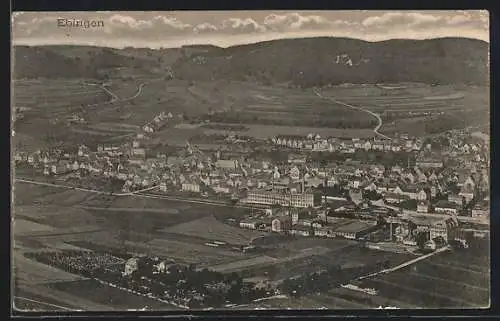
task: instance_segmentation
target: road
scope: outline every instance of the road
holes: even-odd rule
[[[382,126],[383,123],[381,117],[377,114],[373,112],[362,107],[356,106],[351,105],[334,99],[330,97],[326,97],[321,94],[315,87],[313,90],[316,95],[321,98],[327,100],[334,102],[334,103],[342,105],[346,107],[364,112],[369,114],[373,116],[378,120],[378,124],[377,125],[373,130],[375,134],[385,139],[391,140],[391,138],[387,136],[380,133],[379,130]]]
[[[111,96],[111,100],[104,103],[105,104],[111,104],[117,102],[123,102],[132,100],[138,97],[142,94],[142,90],[145,85],[145,83],[140,83],[138,87],[137,92],[132,96],[127,98],[121,99],[107,88],[106,88],[105,84],[97,85],[99,84],[87,84],[93,86],[98,86],[103,90],[110,96]],[[98,103],[94,104],[90,104],[86,107],[94,107],[99,105],[102,103]]]
[[[379,275],[380,274],[384,274],[396,271],[418,262],[424,260],[437,254],[446,251],[450,249],[450,248],[451,247],[447,246],[438,249],[428,254],[423,255],[398,265],[391,268],[381,270],[381,271],[367,275],[359,277],[358,280],[360,280],[368,278]]]
[[[99,87],[102,89],[111,96],[111,101],[110,99],[109,103],[112,103],[120,99],[113,93],[105,87],[105,84],[103,84]]]
[[[122,101],[122,102],[131,100],[136,98],[142,94],[142,90],[145,85],[145,83],[141,83],[138,88],[136,93],[132,96],[128,98],[120,100]]]
[[[154,189],[159,186],[155,186],[132,192],[126,193],[115,193],[105,192],[97,190],[70,186],[61,184],[55,184],[43,182],[24,179],[20,178],[16,178],[16,182],[31,184],[36,185],[45,186],[75,190],[92,193],[105,195],[116,196],[130,196],[154,199],[159,199],[189,203],[197,204],[210,205],[224,207],[231,207],[245,209],[259,209],[258,207],[254,207],[236,204],[237,205],[229,204],[224,201],[196,199],[173,196],[164,195],[146,194],[141,194]]]
[[[59,305],[51,304],[46,302],[40,301],[18,296],[13,296],[14,302],[14,307],[16,306],[15,301],[15,300],[38,304],[43,306],[47,306],[49,309],[53,309],[55,308],[59,310],[74,311],[75,309]],[[19,309],[20,310],[24,311],[25,310]],[[77,311],[82,311],[80,310],[76,310]]]

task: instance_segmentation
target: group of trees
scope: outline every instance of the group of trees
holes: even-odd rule
[[[123,276],[120,269],[112,270],[106,268],[106,262],[112,260],[114,256],[107,253],[95,252],[67,251],[62,253],[39,253],[27,255],[39,261],[56,266],[70,272],[79,274],[87,277],[96,278],[104,281],[147,294],[151,293],[157,297],[188,305],[193,308],[197,308],[206,306],[213,307],[220,307],[225,304],[230,303],[239,304],[251,301],[264,296],[272,290],[268,287],[257,287],[252,283],[243,282],[242,276],[236,273],[226,274],[206,269],[198,271],[194,264],[186,265],[181,265],[170,262],[165,271],[157,272],[155,266],[159,261],[148,257],[140,258],[136,269],[130,276]],[[103,264],[99,265],[102,260]]]
[[[244,283],[242,278],[238,273],[225,274],[218,272],[205,269],[197,271],[193,264],[187,266],[174,264],[170,265],[167,270],[161,273],[154,273],[153,260],[146,258],[139,262],[138,268],[132,275],[130,280],[137,283],[143,283],[150,288],[151,292],[158,297],[167,299],[184,298],[189,297],[191,293],[193,299],[189,301],[192,307],[210,306],[211,307],[219,307],[228,302],[236,304],[248,302],[257,298],[264,296],[266,291],[256,287],[252,284]]]
[[[285,279],[279,286],[280,292],[295,297],[300,297],[307,294],[321,292],[330,290],[333,287],[337,287],[357,276],[370,273],[389,267],[390,262],[386,260],[387,261],[378,261],[373,264],[361,267],[343,269],[338,265],[331,266],[322,271],[305,274],[298,277]]]
[[[109,253],[83,253],[79,251],[61,253],[57,255],[51,253],[31,255],[35,259],[58,267],[71,272],[105,281],[140,292],[151,293],[157,297],[188,305],[193,308],[197,308],[205,306],[218,307],[228,303],[238,304],[251,301],[266,295],[270,289],[258,287],[251,283],[244,283],[241,275],[236,273],[226,274],[205,269],[198,271],[195,265],[182,265],[171,263],[165,271],[156,272],[155,264],[160,262],[147,257],[138,260],[137,270],[128,276],[123,276],[120,270],[112,270],[105,268],[104,264],[98,267],[95,262],[100,262],[101,258],[113,258]]]

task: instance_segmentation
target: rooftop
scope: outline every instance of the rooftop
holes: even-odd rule
[[[374,222],[359,221],[355,220],[351,222],[351,223],[340,226],[334,229],[337,232],[353,233],[357,233],[363,231],[376,225]]]

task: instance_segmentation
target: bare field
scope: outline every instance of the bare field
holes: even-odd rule
[[[214,216],[208,216],[203,218],[173,226],[163,230],[162,231],[169,233],[174,233],[196,237],[206,238],[207,240],[220,241],[236,245],[247,245],[255,238],[267,235],[266,233],[236,228],[225,224],[219,221]]]
[[[21,219],[16,219],[13,223],[13,228],[15,236],[16,235],[28,235],[32,233],[43,232],[51,232],[55,229],[49,226]]]
[[[205,245],[185,242],[169,239],[154,239],[148,243],[147,246],[149,253],[155,253],[164,257],[172,258],[179,262],[183,262],[187,264],[194,263],[201,267],[209,265],[218,264],[244,259],[248,255],[232,251],[217,248],[209,247]]]

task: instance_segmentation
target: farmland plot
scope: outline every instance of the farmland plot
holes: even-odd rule
[[[163,230],[164,232],[195,236],[205,238],[209,240],[220,241],[236,245],[246,245],[250,243],[253,238],[264,236],[266,233],[241,229],[230,226],[218,221],[215,217],[211,216],[203,218],[171,227]]]

